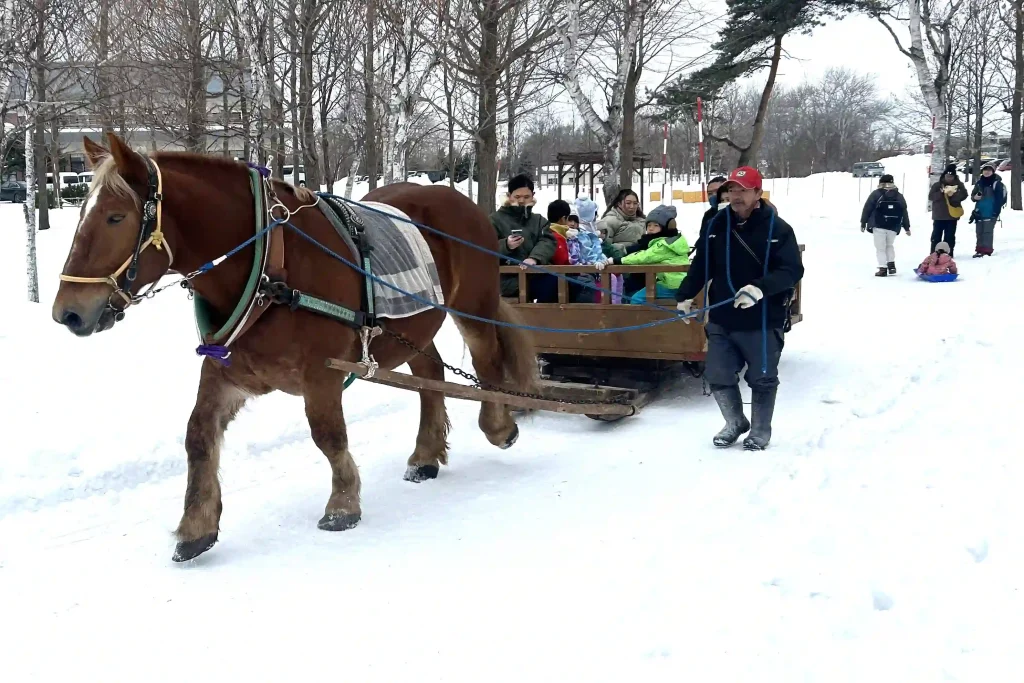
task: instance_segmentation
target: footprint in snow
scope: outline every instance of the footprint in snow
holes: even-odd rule
[[[873,590],[872,593],[873,606],[876,611],[888,611],[893,607],[894,603],[893,598],[884,592],[877,590]]]
[[[972,557],[976,563],[981,563],[986,559],[989,551],[988,544],[986,539],[982,539],[981,542],[972,547],[973,546],[969,546],[965,549]]]

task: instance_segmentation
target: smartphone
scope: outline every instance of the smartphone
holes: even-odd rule
[[[521,235],[523,231],[521,230],[523,229],[512,229],[511,232],[512,235]]]

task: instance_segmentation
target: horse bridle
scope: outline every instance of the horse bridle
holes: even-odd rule
[[[166,250],[169,270],[173,262],[173,255],[162,229],[162,177],[159,166],[147,156],[140,155],[146,164],[147,172],[147,195],[142,206],[140,232],[132,255],[111,275],[104,277],[84,277],[60,274],[60,281],[84,284],[107,284],[114,288],[107,301],[107,309],[111,311],[116,322],[124,318],[126,308],[146,297],[146,291],[133,296],[132,291],[137,275],[138,262],[141,255],[151,245],[158,251]],[[114,305],[116,295],[124,304],[119,307]],[[123,274],[124,287],[118,282]],[[156,282],[149,286],[151,290]]]

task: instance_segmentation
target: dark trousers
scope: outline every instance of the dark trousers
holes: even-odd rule
[[[976,245],[976,253],[990,255],[993,253],[993,247],[994,229],[997,218],[977,218],[976,223],[977,242]]]
[[[950,256],[953,256],[956,241],[955,237],[957,225],[957,220],[933,220],[933,229],[931,237],[931,251],[934,252],[937,244],[944,241],[948,243],[950,248]]]
[[[747,367],[744,379],[752,389],[769,389],[779,386],[778,367],[784,345],[784,334],[782,330],[769,327],[765,340],[761,330],[749,330],[731,331],[720,325],[709,322],[705,328],[708,344],[704,375],[709,385],[732,386],[738,385],[740,372]],[[763,369],[763,343],[767,342],[767,371]]]

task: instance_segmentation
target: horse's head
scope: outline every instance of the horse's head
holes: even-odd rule
[[[85,152],[95,173],[87,199],[82,208],[76,233],[61,276],[61,282],[52,309],[53,319],[81,337],[111,328],[139,293],[140,288],[157,281],[171,267],[172,255],[163,233],[165,219],[161,212],[162,192],[159,169],[153,162],[132,150],[117,135],[109,134],[109,150],[85,138]]]

